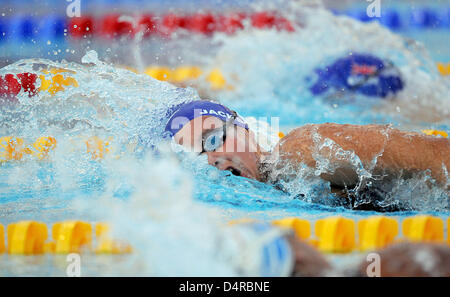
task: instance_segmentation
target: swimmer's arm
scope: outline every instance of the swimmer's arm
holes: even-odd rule
[[[369,169],[376,174],[386,174],[391,173],[395,174],[430,170],[433,178],[440,184],[445,186],[447,182],[446,170],[450,168],[450,139],[433,137],[411,132],[405,132],[385,126],[377,125],[343,125],[328,123],[317,125],[308,125],[295,129],[282,139],[277,147],[280,158],[298,162],[302,162],[310,167],[316,167],[318,158],[329,159],[331,164],[336,164],[338,168],[334,173],[324,173],[320,176],[335,186],[350,186],[358,182],[355,168],[348,159],[336,157],[336,152],[323,145],[325,139],[330,139],[338,147],[346,151],[353,151],[359,158],[365,169]]]

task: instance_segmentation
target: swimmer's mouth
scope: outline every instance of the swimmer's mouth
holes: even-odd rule
[[[242,176],[242,172],[240,170],[233,167],[229,167],[224,170],[230,171],[233,175],[239,176]]]

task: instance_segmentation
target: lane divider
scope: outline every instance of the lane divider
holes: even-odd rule
[[[55,138],[50,136],[46,137],[39,137],[35,142],[30,145],[25,145],[24,141],[22,138],[11,136],[0,137],[0,164],[10,161],[20,161],[26,155],[30,155],[34,157],[39,160],[43,160],[47,158],[48,154],[55,149],[57,143]]]
[[[263,12],[248,13],[240,12],[232,12],[225,14],[215,14],[206,12],[202,13],[188,14],[179,14],[169,13],[161,16],[157,16],[150,14],[144,14],[133,18],[136,24],[133,26],[129,21],[122,18],[117,13],[105,15],[99,18],[95,18],[91,16],[87,16],[72,18],[68,19],[68,35],[73,38],[80,38],[96,36],[108,39],[124,37],[133,37],[140,31],[145,39],[153,36],[166,37],[172,37],[174,34],[183,30],[197,34],[209,36],[217,32],[221,32],[227,34],[233,34],[238,31],[244,29],[247,22],[251,27],[262,30],[265,29],[274,29],[281,31],[293,32],[294,28],[290,21],[279,13],[272,11],[265,11]]]
[[[103,140],[100,138],[96,136],[92,136],[85,140],[86,148],[86,152],[92,156],[90,157],[94,160],[103,159],[107,154],[111,152],[110,144],[110,140]]]
[[[66,221],[68,222],[55,223],[52,228],[52,235],[54,242],[52,246],[52,252],[57,253],[77,253],[81,252],[82,248],[89,248],[91,244],[92,240],[92,228],[91,224],[79,221]]]
[[[444,239],[444,225],[443,221],[439,218],[428,216],[418,216],[416,217],[407,218],[403,221],[402,228],[403,234],[409,241],[420,242],[442,242]]]
[[[233,86],[228,84],[223,72],[218,68],[214,68],[207,73],[198,66],[183,66],[172,68],[168,66],[163,66],[154,65],[146,68],[144,73],[160,81],[167,81],[176,84],[185,83],[195,81],[202,79],[209,83],[209,87],[213,90],[234,90]],[[437,69],[442,76],[450,74],[450,64],[445,65],[442,63],[437,63]],[[138,74],[138,71],[132,67],[122,66],[123,67]]]
[[[6,74],[0,77],[0,105],[5,101],[13,103],[18,103],[17,96],[22,92],[26,94],[30,97],[34,96],[41,92],[47,92],[53,96],[57,93],[65,91],[68,88],[75,88],[79,87],[79,83],[72,75],[77,74],[71,70],[56,68],[48,69],[44,69],[39,73],[30,73],[28,72],[16,74]],[[217,67],[208,72],[203,70],[197,66],[183,66],[172,68],[165,66],[150,66],[145,69],[144,73],[160,81],[167,81],[176,84],[182,84],[190,82],[197,81],[202,78],[209,86],[211,90],[220,90],[224,89],[233,90],[232,86],[228,85],[223,73]],[[138,73],[136,69],[126,66],[118,66],[127,69],[133,72]]]
[[[51,152],[56,148],[57,144],[56,138],[49,136],[40,137],[34,142],[27,145],[21,137],[5,136],[0,138],[0,164],[12,161],[23,161],[25,156],[28,155],[37,160],[46,160]],[[103,139],[97,136],[91,136],[89,137],[81,137],[81,141],[84,142],[86,148],[85,152],[90,155],[92,160],[98,160],[103,159],[112,152],[111,143],[112,138]],[[74,144],[78,144],[76,140],[73,140]]]
[[[123,241],[115,240],[110,237],[110,225],[103,223],[97,223],[95,227],[95,233],[97,238],[98,244],[95,250],[96,253],[117,254],[131,253],[132,249],[131,245]]]
[[[124,254],[132,252],[132,248],[128,243],[110,238],[110,228],[108,224],[104,223],[97,223],[95,227],[95,235],[96,241],[95,247],[93,247],[93,229],[92,224],[81,221],[67,221],[54,223],[52,227],[52,241],[47,241],[48,237],[48,232],[47,225],[43,223],[34,221],[20,221],[20,222],[9,224],[7,228],[7,245],[5,248],[5,240],[4,227],[0,223],[0,254],[5,252],[15,255],[37,255],[47,253],[62,254],[86,252],[93,252],[99,254]]]
[[[440,130],[426,129],[425,130],[421,130],[421,132],[427,135],[432,136],[440,136],[444,138],[446,138],[448,137],[448,133],[444,131]]]
[[[317,220],[314,225],[315,237],[311,239],[311,222],[300,218],[290,217],[272,221],[272,224],[281,228],[291,228],[296,236],[314,246],[320,251],[326,253],[348,253],[356,251],[367,251],[384,248],[394,243],[404,241],[442,243],[444,242],[444,224],[442,219],[437,217],[422,215],[402,219],[402,238],[397,238],[399,231],[399,222],[395,219],[383,216],[372,216],[358,221],[356,225],[354,220],[338,216]],[[249,219],[230,220],[229,224],[241,224],[258,222],[257,220]],[[450,218],[447,218],[447,230],[450,228]],[[447,243],[450,244],[450,238],[447,231]]]
[[[172,68],[165,66],[150,66],[145,69],[144,73],[158,80],[162,81],[166,81],[170,82],[174,84],[182,84],[190,82],[195,82],[201,79],[205,82],[209,84],[210,89],[217,91],[226,89],[229,90],[233,90],[233,86],[229,85],[220,69],[216,68],[211,69],[209,72],[203,70],[197,66],[183,66]],[[130,70],[136,73],[139,72],[135,69],[127,67]]]
[[[46,160],[51,152],[56,148],[57,144],[56,138],[51,136],[44,136],[40,137],[34,142],[30,144],[26,144],[23,139],[23,138],[11,136],[0,137],[0,164],[7,162],[24,160],[24,157],[28,155],[38,160]],[[91,136],[87,137],[81,137],[81,141],[85,143],[85,152],[90,155],[92,160],[99,160],[103,159],[113,151],[112,146],[112,138],[103,139],[97,136]],[[437,137],[448,137],[447,132],[438,130],[421,130],[424,134]],[[279,132],[277,137],[282,138],[286,135],[282,132]],[[73,140],[75,146],[79,140]]]
[[[272,221],[273,224],[280,227],[285,228],[289,228],[294,230],[294,232],[298,238],[305,240],[309,239],[311,235],[311,229],[309,221],[297,218],[285,218],[278,220]]]
[[[8,242],[8,246],[7,250],[9,254],[21,254],[25,255],[42,254],[44,253],[44,243],[46,240],[48,235],[47,230],[47,226],[43,223],[31,221],[23,221],[8,225],[7,232]]]
[[[7,41],[40,41],[44,43],[48,41],[56,42],[68,38],[77,39],[89,37],[99,37],[111,40],[123,37],[134,37],[139,31],[145,38],[156,37],[165,38],[169,37],[173,38],[177,32],[184,30],[190,33],[209,36],[217,32],[233,35],[238,31],[246,29],[246,25],[259,30],[272,29],[289,32],[295,31],[293,24],[281,12],[273,11],[260,11],[256,12],[244,11],[233,11],[228,13],[206,12],[187,14],[163,13],[159,15],[148,13],[134,16],[124,13],[127,18],[122,18],[120,13],[107,14],[97,17],[90,15],[68,18],[64,16],[50,14],[40,18],[19,15],[0,19],[0,43]],[[450,7],[438,9],[424,6],[407,10],[387,9],[382,12],[381,17],[369,17],[365,9],[353,9],[346,11],[332,11],[338,15],[343,14],[363,22],[375,21],[393,30],[401,30],[413,28],[423,29],[448,29],[450,25]]]
[[[396,220],[391,218],[387,217],[378,216],[365,219],[358,221],[359,247],[361,251],[373,250],[383,248],[390,244],[394,243],[394,239],[398,234],[398,224]]]
[[[65,73],[75,74],[75,72],[69,70],[63,69],[51,69],[49,70],[43,70],[44,74],[51,74],[50,78],[46,80],[46,76],[41,74],[39,77],[41,84],[39,91],[49,91],[47,92],[54,96],[57,92],[64,91],[65,87],[69,86],[78,87],[78,82],[73,78],[64,74]]]
[[[423,6],[415,6],[410,9],[406,10],[389,9],[383,10],[380,17],[369,17],[367,14],[366,9],[352,9],[345,11],[334,11],[335,14],[339,15],[343,14],[363,22],[377,21],[382,25],[394,30],[415,29],[448,29],[450,26],[450,7],[443,7],[439,8]]]
[[[450,63],[446,63],[438,62],[437,65],[438,70],[441,75],[444,76],[450,75]]]
[[[164,38],[172,38],[177,33],[183,30],[195,34],[209,36],[217,32],[225,33],[230,35],[245,29],[245,23],[258,30],[269,29],[274,29],[281,31],[293,32],[294,28],[289,20],[276,11],[246,12],[237,11],[228,13],[214,13],[206,12],[190,14],[178,14],[170,13],[158,15],[146,13],[136,16],[132,16],[128,14],[123,14],[127,18],[121,18],[121,14],[117,13],[108,14],[98,17],[87,15],[79,17],[66,18],[58,16],[46,15],[43,22],[36,17],[22,16],[14,16],[0,19],[0,43],[6,41],[29,41],[36,40],[44,42],[51,41],[56,42],[68,38],[76,39],[91,37],[98,37],[108,40],[113,40],[123,37],[133,38],[139,32],[145,38],[155,37]]]
[[[4,240],[5,236],[4,231],[4,227],[1,223],[0,225],[0,254],[4,253],[5,251],[5,244]]]
[[[76,73],[69,70],[53,68],[55,69],[43,70],[39,74],[27,72],[16,74],[5,74],[4,76],[0,76],[0,104],[5,100],[12,102],[17,102],[16,96],[21,92],[27,93],[29,97],[35,96],[40,92],[45,91],[52,95],[54,95],[59,92],[66,90],[67,87],[78,87],[79,85],[76,79],[70,76]]]
[[[318,240],[313,240],[310,242],[321,251],[327,253],[347,253],[352,251],[355,247],[355,224],[353,220],[341,217],[333,217],[319,220],[315,224],[315,234]]]
[[[26,72],[17,74],[6,74],[0,77],[0,105],[5,100],[13,102],[17,102],[16,96],[22,91],[30,97],[35,96],[37,93],[45,91],[52,95],[64,91],[69,87],[79,87],[79,83],[75,78],[71,77],[75,72],[65,69],[54,68],[47,70],[42,70],[40,74]],[[227,83],[225,76],[219,68],[214,68],[208,71],[203,70],[200,66],[181,66],[173,68],[166,66],[153,65],[146,68],[144,73],[158,80],[182,85],[189,82],[197,82],[202,79],[209,84],[209,88],[214,91],[227,90],[234,90],[233,86]],[[437,63],[437,68],[442,77],[450,74],[450,63]],[[137,69],[127,66],[118,66],[127,69],[135,73],[139,73]]]

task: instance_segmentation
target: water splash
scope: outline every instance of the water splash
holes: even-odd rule
[[[253,217],[268,220],[288,216],[299,216],[311,220],[337,213],[356,218],[372,214],[345,210],[341,201],[332,194],[328,183],[319,178],[320,173],[334,170],[324,158],[318,171],[302,166],[295,170],[287,165],[274,173],[294,176],[289,182],[282,181],[278,184],[285,192],[265,184],[232,175],[210,166],[200,157],[190,157],[180,151],[176,158],[162,154],[155,158],[145,156],[154,152],[161,142],[167,109],[181,102],[199,99],[195,90],[179,88],[102,62],[94,52],[89,52],[82,61],[87,65],[38,59],[23,60],[1,69],[0,76],[8,73],[41,72],[54,68],[64,68],[80,85],[52,95],[42,91],[32,98],[21,92],[18,105],[0,107],[0,134],[22,137],[31,142],[39,136],[52,135],[58,139],[58,145],[46,161],[28,160],[0,166],[0,217],[3,224],[22,219],[33,219],[48,222],[65,219],[109,220],[113,223],[117,237],[127,239],[137,248],[139,256],[127,263],[133,267],[130,271],[154,275],[236,275],[236,265],[230,259],[237,249],[219,247],[232,245],[220,223],[236,217]],[[439,77],[426,54],[420,50],[421,46],[399,37],[375,24],[362,24],[343,17],[336,17],[314,5],[293,6],[291,20],[300,20],[296,33],[290,34],[273,30],[259,31],[243,31],[233,36],[217,36],[215,40],[217,55],[210,54],[198,59],[207,65],[220,67],[229,81],[235,86],[234,92],[218,94],[219,99],[246,116],[279,116],[284,129],[310,122],[382,123],[389,122],[419,129],[433,123],[448,128],[448,82]],[[369,52],[390,58],[399,66],[408,86],[394,101],[368,101],[364,98],[350,98],[352,104],[330,103],[324,98],[314,98],[307,91],[308,82],[303,79],[316,67],[326,65],[337,56],[347,54],[349,50]],[[384,185],[389,194],[385,199],[386,204],[401,203],[407,209],[442,213],[448,209],[448,194],[428,185],[427,176],[419,176],[406,180],[400,179]],[[99,163],[86,153],[84,140],[88,135],[112,139],[111,154]],[[361,168],[357,157],[322,139],[317,142],[319,147],[327,148],[353,163],[362,176],[370,177],[370,168]],[[271,149],[276,141],[273,135],[263,132],[269,140],[267,149]],[[408,215],[412,212],[404,212],[396,215]]]
[[[323,8],[297,4],[291,3],[289,19],[295,26],[296,31],[292,33],[274,30],[244,30],[233,36],[216,36],[216,42],[221,45],[215,56],[211,58],[209,64],[220,68],[230,84],[234,86],[234,91],[221,93],[219,98],[242,112],[255,116],[279,116],[281,126],[287,126],[327,121],[358,124],[392,122],[406,125],[411,128],[421,127],[427,122],[449,125],[449,114],[448,103],[450,91],[448,81],[439,75],[428,53],[421,44],[395,34],[375,22],[369,23],[362,23],[343,16],[335,16]],[[353,53],[367,53],[391,60],[398,67],[407,87],[395,97],[388,100],[380,100],[348,93],[342,98],[320,98],[312,96],[308,89],[314,80],[314,69],[324,67],[339,58]]]

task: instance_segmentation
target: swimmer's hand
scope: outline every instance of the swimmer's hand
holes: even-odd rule
[[[315,248],[303,241],[299,239],[294,235],[288,235],[287,238],[293,252],[294,262],[294,266],[292,276],[306,276],[310,277],[317,276],[324,276],[325,274],[331,267],[327,261],[322,254],[318,252]]]
[[[447,172],[450,168],[450,139],[433,137],[413,132],[406,132],[394,129],[388,125],[346,125],[327,123],[326,124],[308,125],[295,129],[281,139],[274,153],[279,153],[280,160],[289,160],[293,165],[302,163],[315,169],[319,159],[327,160],[332,168],[329,172],[322,172],[321,178],[330,182],[331,186],[342,187],[353,187],[360,181],[357,171],[359,161],[372,176],[389,178],[404,177],[416,173],[429,171],[438,184],[444,187],[448,186]]]
[[[443,244],[441,245],[429,243],[400,243],[388,247],[379,251],[374,252],[379,255],[380,276],[385,277],[450,277],[450,247]],[[359,266],[358,271],[358,276],[367,276],[367,270],[373,272],[369,265],[374,262],[366,261],[364,256],[364,259]]]

